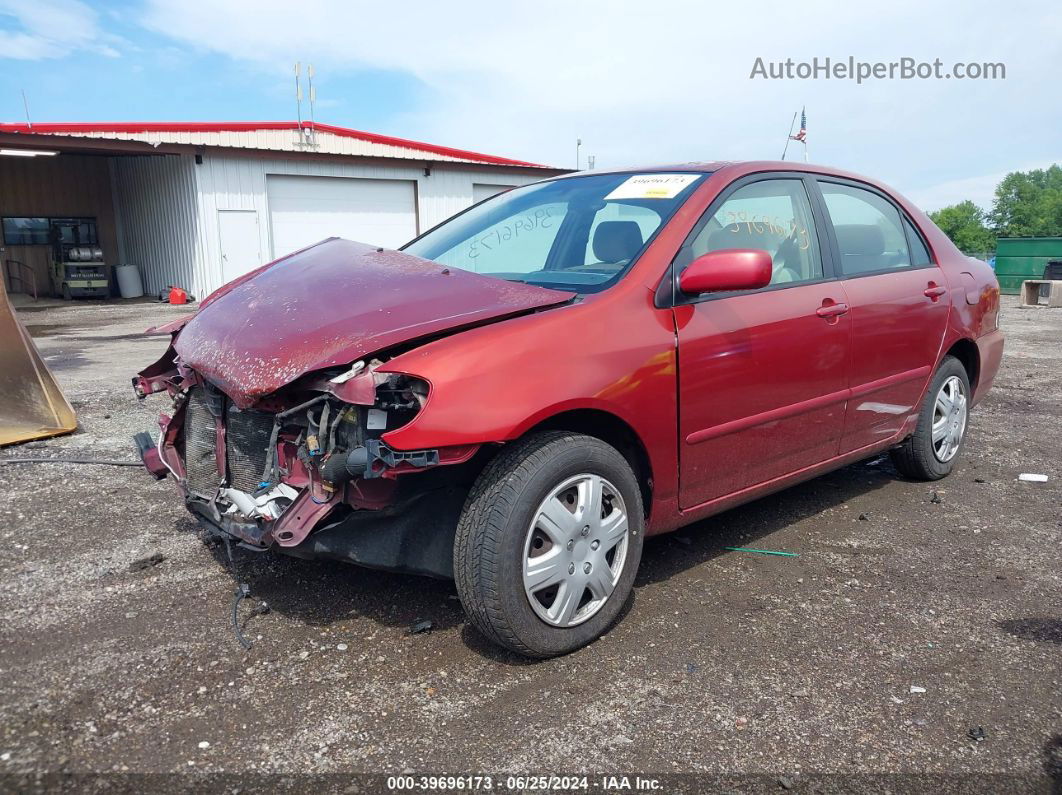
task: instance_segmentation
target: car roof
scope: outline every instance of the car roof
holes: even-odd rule
[[[878,180],[830,166],[794,161],[758,160],[760,161],[699,161],[574,172],[547,180],[576,178],[582,176],[601,174],[629,174],[693,172],[717,175],[728,181],[750,174],[765,172],[789,171],[837,177],[864,183],[880,190],[912,207],[914,206],[893,188]]]
[[[766,171],[793,171],[823,174],[847,178],[878,185],[877,180],[830,166],[796,161],[764,160],[755,161],[695,161],[661,164],[656,164],[586,171],[571,172],[558,178],[569,178],[594,174],[649,173],[684,172],[714,173],[722,170],[746,173]]]

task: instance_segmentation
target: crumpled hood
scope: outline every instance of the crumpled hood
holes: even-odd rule
[[[330,239],[266,265],[224,286],[203,301],[199,311],[176,336],[175,348],[180,360],[222,389],[242,409],[307,373],[327,367],[349,364],[367,355],[421,337],[502,318],[569,301],[575,294],[512,282],[444,266],[411,255],[336,238]]]

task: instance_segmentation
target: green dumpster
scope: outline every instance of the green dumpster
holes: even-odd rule
[[[997,245],[995,271],[1003,294],[1017,294],[1024,280],[1042,278],[1048,261],[1062,260],[1062,237],[1025,237],[1023,238],[998,238]]]

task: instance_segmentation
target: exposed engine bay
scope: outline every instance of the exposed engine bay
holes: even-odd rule
[[[331,557],[382,568],[445,576],[453,572],[445,549],[463,500],[454,478],[419,478],[415,488],[401,488],[400,477],[470,460],[479,446],[403,451],[391,449],[381,437],[411,421],[426,403],[430,387],[425,381],[405,374],[380,371],[382,359],[360,360],[349,367],[315,372],[243,409],[198,372],[183,365],[172,345],[161,359],[132,380],[138,398],[166,390],[172,399],[172,413],[162,413],[158,440],[139,433],[137,442],[146,466],[158,479],[173,474],[189,508],[205,528],[258,550],[273,548],[302,557]],[[379,524],[386,517],[397,531],[381,535]],[[365,539],[357,533],[360,526],[367,528]]]

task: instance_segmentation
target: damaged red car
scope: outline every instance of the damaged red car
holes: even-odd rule
[[[163,357],[132,380],[138,396],[166,391],[172,399],[156,438],[140,439],[145,464],[159,478],[172,474],[188,507],[207,530],[255,548],[454,579],[470,621],[494,642],[527,656],[568,653],[603,634],[630,596],[646,538],[887,450],[902,476],[931,480],[949,474],[962,450],[970,410],[988,392],[1000,362],[999,289],[990,267],[964,256],[912,203],[874,180],[810,165],[766,162],[689,164],[631,171],[580,173],[520,187],[476,205],[395,252],[333,238],[273,262],[217,290],[188,321],[171,325],[172,343]]]

